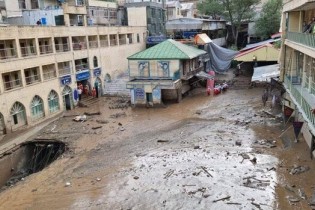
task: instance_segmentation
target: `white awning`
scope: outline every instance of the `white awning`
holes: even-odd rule
[[[280,76],[280,73],[279,64],[273,64],[275,65],[270,65],[258,67],[254,68],[254,73],[252,77],[252,82],[270,82],[271,78],[275,78]]]

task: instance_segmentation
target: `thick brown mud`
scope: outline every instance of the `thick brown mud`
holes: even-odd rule
[[[285,148],[279,136],[282,129],[281,118],[275,118],[265,113],[264,110],[276,115],[279,110],[262,107],[261,97],[262,89],[257,88],[245,90],[229,90],[225,93],[214,97],[207,96],[203,90],[197,89],[184,99],[181,103],[168,105],[164,108],[143,108],[113,109],[109,108],[118,98],[101,98],[100,103],[88,108],[79,108],[65,114],[69,117],[64,117],[56,121],[39,133],[35,138],[52,138],[64,141],[69,145],[69,151],[42,171],[31,175],[0,194],[1,209],[309,209],[307,201],[299,198],[299,202],[289,202],[288,196],[296,196],[296,192],[288,191],[286,185],[297,191],[301,187],[309,198],[313,192],[312,176],[314,171],[306,144],[301,136],[299,143],[292,143],[290,148]],[[310,170],[298,175],[290,175],[289,171],[294,164],[310,166]],[[73,115],[100,111],[101,115],[88,116],[85,122],[73,122]]]

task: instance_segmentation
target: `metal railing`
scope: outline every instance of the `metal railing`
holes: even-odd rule
[[[292,41],[305,45],[309,47],[315,48],[315,34],[308,33],[290,32],[286,32],[286,38],[291,41]]]
[[[310,122],[311,122],[314,127],[315,125],[315,120],[314,115],[311,110],[312,108],[308,102],[305,99],[301,93],[302,92],[298,90],[292,82],[291,83],[290,77],[286,76],[284,80],[285,84],[289,90],[291,94],[294,98],[295,100],[300,106]]]
[[[62,68],[58,70],[59,76],[61,76],[71,74],[72,70],[71,67],[66,67]]]
[[[87,49],[87,46],[85,42],[81,42],[79,43],[74,43],[72,44],[73,48],[73,50],[80,50]]]
[[[14,48],[7,48],[3,49],[0,49],[0,57],[1,61],[2,59],[6,59],[17,58],[17,56],[16,49]]]
[[[22,57],[25,57],[34,55],[38,54],[36,52],[36,48],[33,46],[29,46],[25,47],[21,47],[21,51]]]
[[[53,50],[52,45],[40,45],[39,47],[41,56],[42,54],[46,54],[53,53]]]
[[[98,46],[98,42],[96,41],[89,41],[89,47],[92,48],[97,48]]]
[[[28,85],[40,82],[40,78],[39,75],[31,75],[33,76],[25,77],[26,85]]]
[[[111,39],[110,42],[110,46],[116,46],[117,44],[117,40],[115,39]]]
[[[108,47],[109,46],[108,41],[109,40],[100,40],[100,46],[103,47]]]
[[[75,68],[76,72],[85,70],[89,69],[89,68],[88,64],[78,64],[80,65],[75,65]]]
[[[69,44],[68,43],[66,44],[55,44],[56,52],[66,52],[70,50],[69,48]]]
[[[20,79],[16,79],[18,80],[12,80],[5,82],[4,83],[4,88],[6,91],[14,89],[20,87],[22,87],[22,84]]]
[[[126,45],[127,43],[126,39],[119,39],[119,45]]]
[[[45,69],[47,70],[43,70],[43,76],[44,80],[53,79],[51,78],[56,78],[57,77],[55,69]]]

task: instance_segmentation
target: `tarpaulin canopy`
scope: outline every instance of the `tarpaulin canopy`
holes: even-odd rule
[[[211,42],[205,45],[204,48],[208,53],[210,57],[210,68],[216,72],[217,73],[223,73],[227,71],[230,67],[231,66],[231,62],[233,59],[239,52],[224,48],[217,45],[211,41]]]
[[[254,71],[251,82],[270,82],[271,80],[271,78],[279,77],[280,75],[279,64],[275,64],[273,65],[269,65],[265,66],[257,67],[254,68]]]

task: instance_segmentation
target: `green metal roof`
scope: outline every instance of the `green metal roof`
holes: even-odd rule
[[[186,45],[171,39],[169,39],[159,44],[130,56],[126,59],[131,60],[165,60],[178,59],[176,60],[183,59],[191,59],[199,56],[208,52],[198,49],[198,48]]]

